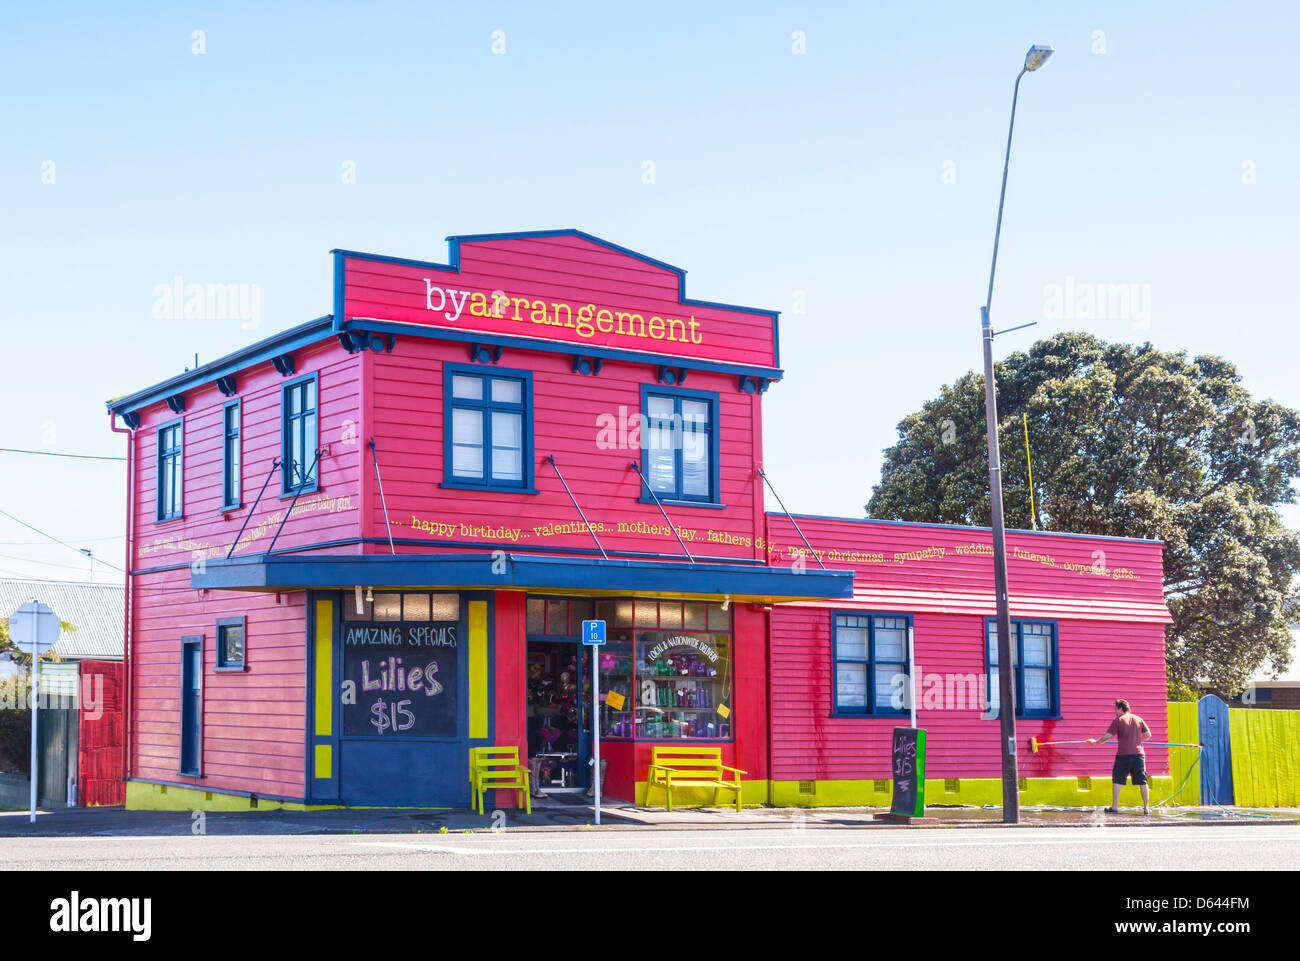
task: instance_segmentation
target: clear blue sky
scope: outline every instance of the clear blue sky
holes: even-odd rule
[[[1300,85],[1291,55],[1299,18],[1292,3],[1128,3],[728,4],[728,14],[698,3],[576,6],[522,3],[294,4],[23,5],[8,11],[0,45],[5,149],[0,152],[0,299],[5,337],[3,446],[120,455],[124,441],[109,432],[104,401],[331,310],[329,248],[339,246],[442,261],[446,234],[575,226],[687,269],[690,296],[781,309],[785,380],[766,395],[766,465],[792,510],[860,516],[900,418],[979,361],[978,308],[984,294],[1012,81],[1031,42],[1053,43],[1057,56],[1023,83],[994,311],[998,328],[1036,320],[1041,326],[998,341],[1001,354],[1064,328],[1225,356],[1237,363],[1253,393],[1300,407],[1296,265],[1300,260]],[[0,454],[0,509],[122,564],[123,465]],[[187,283],[258,284],[261,324],[154,319],[154,288],[179,276]],[[83,577],[87,563],[0,516],[0,574]],[[1050,286],[1132,283],[1149,317],[1050,320]],[[505,54],[493,53],[493,31],[505,31]],[[806,54],[792,53],[795,30],[806,35]],[[356,184],[341,182],[344,163],[355,163]],[[643,183],[643,163],[654,162],[655,183]],[[207,52],[191,52],[199,29]]]

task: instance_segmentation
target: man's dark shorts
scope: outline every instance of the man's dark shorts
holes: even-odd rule
[[[1148,783],[1145,768],[1145,756],[1141,754],[1131,754],[1129,755],[1116,755],[1113,767],[1113,783],[1124,784],[1131,774],[1133,785],[1142,785]]]

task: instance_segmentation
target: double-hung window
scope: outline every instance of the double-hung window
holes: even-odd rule
[[[302,491],[309,492],[318,489],[319,466],[317,462],[318,423],[317,404],[317,376],[313,374],[284,386],[282,397],[282,493],[287,495]]]
[[[182,421],[177,420],[159,427],[157,431],[157,477],[156,520],[161,521],[181,518],[183,510],[183,438]]]
[[[840,715],[900,715],[908,712],[907,691],[908,660],[907,649],[910,618],[904,614],[835,614],[833,641],[835,677],[833,713]]]
[[[642,392],[642,424],[643,472],[650,490],[661,500],[711,504],[720,502],[718,456],[717,394],[699,391],[672,390],[644,385]],[[642,500],[652,500],[644,490]]]
[[[222,509],[238,509],[241,505],[241,402],[236,400],[223,405],[223,464]]]
[[[445,460],[444,487],[496,488],[532,491],[531,378],[530,372],[493,369],[486,371],[468,366],[447,364],[445,368]]]
[[[1052,622],[1020,620],[1011,620],[1011,649],[1017,717],[1051,717],[1059,714],[1056,625]],[[1000,700],[997,620],[986,619],[986,643],[988,670],[988,700],[991,708],[998,708]]]

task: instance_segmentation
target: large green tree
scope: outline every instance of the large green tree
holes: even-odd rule
[[[1300,474],[1300,413],[1267,400],[1256,400],[1244,387],[1234,365],[1219,357],[1162,351],[1150,345],[1108,344],[1086,333],[1061,333],[995,365],[1007,526],[1029,529],[1033,522],[1021,415],[1027,416],[1038,528],[1046,530],[1161,539],[1164,543],[1165,594],[1174,621],[1166,633],[1170,691],[1185,692],[1201,680],[1223,694],[1235,694],[1258,669],[1279,670],[1287,667],[1300,569],[1300,535],[1286,527],[1274,506],[1295,502],[1293,482]],[[971,371],[899,424],[899,442],[887,450],[880,484],[875,487],[866,510],[874,518],[990,525],[983,376]]]

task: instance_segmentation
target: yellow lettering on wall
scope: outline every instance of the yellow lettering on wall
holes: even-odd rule
[[[633,336],[646,337],[645,328],[645,321],[643,315],[619,311],[615,313],[618,324],[617,332],[622,336],[625,332],[623,328],[625,318],[627,319],[628,329],[626,333],[627,336]],[[641,328],[640,333],[633,333],[633,321],[639,324]]]

